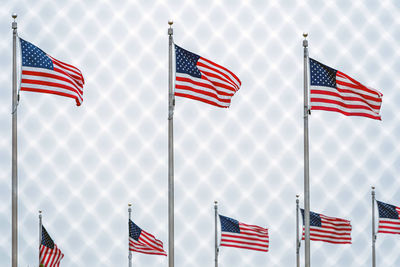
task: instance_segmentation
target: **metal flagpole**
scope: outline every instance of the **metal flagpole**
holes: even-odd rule
[[[218,240],[217,225],[218,209],[218,202],[216,201],[214,201],[215,217],[215,267],[218,267],[218,255],[219,251],[218,244]]]
[[[308,121],[309,112],[308,97],[308,78],[307,74],[308,54],[308,48],[307,33],[303,33],[304,41],[303,39],[304,55],[304,210],[305,232],[305,267],[310,267],[310,193],[309,170],[309,144]]]
[[[41,267],[40,254],[40,249],[42,241],[42,212],[43,211],[39,210],[39,259],[38,257],[39,262],[38,266]]]
[[[296,257],[297,267],[300,267],[300,246],[299,231],[299,195],[296,195]]]
[[[12,267],[18,267],[18,187],[17,164],[17,107],[18,103],[17,88],[17,60],[16,56],[17,50],[17,23],[15,20],[17,18],[17,14],[13,13],[12,16],[14,20],[12,23],[13,35],[13,39],[12,74]]]
[[[376,241],[375,224],[375,188],[376,187],[372,186],[372,192],[371,190],[372,200],[372,267],[376,267],[376,262],[375,245]]]
[[[129,240],[128,242],[128,256],[129,262],[128,267],[132,267],[132,252],[129,248]],[[131,215],[132,210],[131,207],[133,205],[129,204],[128,205],[128,213],[129,217],[128,226],[130,227]],[[129,227],[127,230],[129,231]],[[129,232],[128,231],[128,234],[129,236]]]
[[[169,267],[174,267],[174,168],[173,133],[173,119],[174,105],[173,80],[173,63],[172,61],[174,44],[173,43],[173,31],[172,27],[173,21],[168,21],[169,27],[168,31],[169,39],[169,94],[168,127],[168,218],[169,222],[168,227],[168,259]]]

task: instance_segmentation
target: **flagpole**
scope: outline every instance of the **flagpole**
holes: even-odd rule
[[[372,267],[376,267],[376,262],[375,245],[376,240],[375,227],[375,188],[376,187],[372,186],[371,197],[372,195]]]
[[[43,211],[39,210],[39,254],[38,261],[39,259],[39,264],[38,266],[40,267],[41,266],[40,255],[40,248],[42,241],[42,212]]]
[[[215,217],[215,267],[218,267],[218,255],[219,251],[218,246],[218,238],[217,225],[218,209],[218,202],[216,201],[214,201]]]
[[[174,267],[174,161],[173,138],[173,119],[174,105],[173,80],[173,64],[172,60],[173,54],[173,29],[172,27],[173,21],[168,21],[169,26],[168,30],[169,40],[169,91],[168,99],[169,99],[168,122],[168,223],[168,259],[169,267]]]
[[[17,50],[17,23],[15,20],[17,17],[17,13],[13,13],[12,17],[14,21],[12,23],[13,35],[13,39],[12,72],[12,267],[18,267],[18,187],[17,164],[17,107],[18,103],[17,88],[17,60],[16,56]]]
[[[299,230],[299,195],[296,195],[296,264],[297,262],[296,266],[299,267],[300,267],[300,247]]]
[[[307,74],[308,54],[308,40],[306,39],[309,33],[303,33],[304,41],[303,39],[304,55],[304,210],[305,232],[305,267],[310,267],[310,193],[309,170],[309,144],[308,121],[309,112],[308,97],[308,78]]]
[[[129,242],[129,238],[128,241],[128,256],[129,262],[128,267],[132,267],[132,251],[130,249]],[[132,209],[131,208],[132,205],[130,204],[128,204],[128,217],[129,215],[128,227],[130,226],[131,216]],[[128,235],[129,237],[129,233],[128,231]],[[128,230],[129,232],[129,227]]]

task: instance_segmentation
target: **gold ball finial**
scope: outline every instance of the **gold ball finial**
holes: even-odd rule
[[[372,190],[375,190],[375,186],[371,186]]]
[[[130,203],[128,203],[128,206],[131,207],[133,205]]]
[[[307,38],[308,37],[308,33],[304,32],[303,35],[304,38]]]
[[[215,205],[219,202],[215,200],[214,203]]]
[[[17,14],[16,13],[12,13],[12,18],[15,20],[17,18]]]
[[[299,198],[299,196],[300,195],[296,194],[296,198]]]
[[[42,212],[41,210],[38,211],[40,215]]]
[[[171,20],[169,20],[168,23],[171,27],[173,25],[173,21]]]

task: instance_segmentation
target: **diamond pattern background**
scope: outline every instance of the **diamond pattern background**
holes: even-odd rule
[[[340,246],[314,242],[312,246],[312,266],[365,266],[370,264],[371,209],[370,186],[377,186],[377,199],[400,206],[400,185],[396,178],[400,170],[400,128],[398,74],[400,70],[400,3],[392,0],[344,1],[297,1],[293,0],[253,1],[226,0],[154,1],[101,0],[97,1],[3,0],[0,12],[0,62],[2,69],[0,77],[0,263],[10,266],[11,213],[11,12],[18,12],[18,34],[58,59],[71,63],[83,71],[86,81],[83,106],[76,107],[73,100],[54,96],[22,92],[18,112],[19,144],[19,266],[33,266],[37,263],[38,223],[37,210],[43,210],[43,222],[52,237],[65,255],[61,266],[127,266],[128,247],[127,204],[133,203],[133,219],[140,227],[154,234],[167,245],[167,94],[168,56],[167,20],[173,18],[175,42],[185,48],[228,67],[242,79],[242,89],[235,95],[230,110],[221,110],[199,102],[177,98],[175,113],[175,174],[176,266],[213,266],[214,200],[218,200],[221,214],[249,223],[268,227],[270,232],[270,252],[262,253],[226,248],[220,250],[220,266],[295,266],[295,195],[303,193],[303,132],[302,109],[303,89],[302,32],[309,31],[310,56],[346,73],[383,93],[382,122],[361,118],[350,118],[330,112],[313,112],[310,123],[311,210],[328,215],[351,219],[353,244]],[[377,260],[379,266],[399,266],[400,241],[398,236],[378,235]],[[166,258],[134,254],[134,266],[167,266]]]

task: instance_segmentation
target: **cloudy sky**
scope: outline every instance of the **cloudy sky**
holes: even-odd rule
[[[61,266],[126,266],[128,253],[127,204],[133,203],[133,219],[141,227],[168,244],[167,174],[168,19],[174,19],[174,40],[179,45],[229,68],[242,80],[242,88],[235,94],[230,109],[221,109],[188,99],[177,98],[175,113],[175,178],[176,266],[212,266],[214,254],[214,200],[218,200],[220,213],[246,223],[268,227],[270,236],[270,252],[264,253],[228,248],[220,249],[220,266],[295,266],[295,195],[299,194],[303,206],[303,63],[302,32],[309,32],[310,56],[383,92],[382,121],[346,116],[336,113],[314,111],[310,118],[311,210],[331,216],[349,219],[352,223],[352,245],[333,245],[317,242],[311,244],[312,266],[369,266],[371,259],[371,185],[377,186],[377,199],[400,206],[400,182],[396,181],[400,168],[400,90],[397,83],[400,70],[400,3],[394,0],[340,1],[314,1],[276,0],[271,1],[209,0],[172,1],[120,0],[51,1],[3,0],[0,12],[0,169],[0,263],[10,266],[11,242],[11,12],[18,12],[18,34],[54,57],[74,65],[82,70],[86,81],[83,106],[77,107],[72,99],[48,95],[22,92],[18,109],[19,205],[19,266],[36,266],[38,254],[38,209],[43,210],[43,224],[65,255]],[[392,235],[377,235],[377,262],[379,266],[400,266],[400,237]],[[166,257],[133,254],[134,266],[168,266]]]

